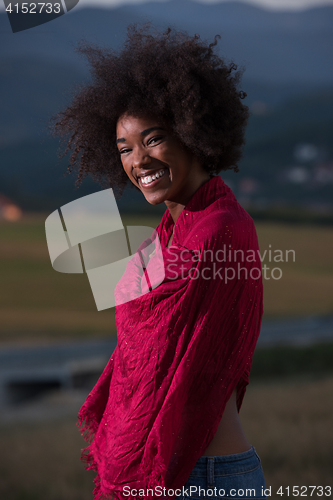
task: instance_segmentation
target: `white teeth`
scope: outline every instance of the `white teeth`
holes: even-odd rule
[[[141,180],[142,183],[144,184],[148,184],[153,181],[157,179],[163,175],[164,174],[164,170],[162,170],[156,173],[151,176],[142,177]]]

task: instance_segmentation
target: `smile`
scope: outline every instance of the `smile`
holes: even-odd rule
[[[157,184],[160,179],[165,175],[166,171],[165,169],[161,169],[161,170],[157,172],[152,175],[149,175],[142,177],[139,178],[139,182],[141,186],[146,188],[154,185]]]

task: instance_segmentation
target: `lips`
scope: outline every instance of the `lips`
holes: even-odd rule
[[[160,167],[160,168],[154,170],[150,170],[146,172],[142,173],[139,173],[137,176],[138,179],[147,176],[151,176],[165,169],[164,167]]]
[[[138,177],[138,181],[141,187],[146,188],[150,188],[148,187],[154,186],[164,177],[166,176],[169,171],[167,168],[163,167],[158,170],[152,171],[142,175]]]

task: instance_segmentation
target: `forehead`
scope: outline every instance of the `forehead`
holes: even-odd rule
[[[140,134],[147,129],[154,127],[162,127],[163,125],[161,121],[155,117],[149,116],[136,116],[125,114],[120,116],[117,122],[116,133],[117,131],[117,137],[124,136],[124,134]]]

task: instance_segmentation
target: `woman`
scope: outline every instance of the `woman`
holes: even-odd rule
[[[113,188],[119,197],[129,180],[152,206],[165,202],[167,208],[159,225],[150,239],[144,241],[128,265],[116,288],[116,317],[118,344],[103,373],[79,413],[79,421],[90,445],[84,451],[84,460],[97,472],[95,498],[205,497],[264,498],[265,481],[259,457],[245,436],[238,415],[244,395],[262,317],[262,280],[257,238],[253,222],[218,174],[222,170],[238,170],[237,163],[241,157],[248,109],[240,100],[247,95],[237,90],[240,76],[234,63],[227,64],[213,52],[214,43],[207,45],[198,37],[170,30],[152,35],[146,25],[141,29],[129,27],[127,43],[120,53],[82,45],[80,49],[92,64],[94,81],[80,90],[69,107],[58,115],[55,129],[58,134],[72,133],[66,150],[73,149],[69,171],[79,165],[78,183],[89,173],[104,186]]]

